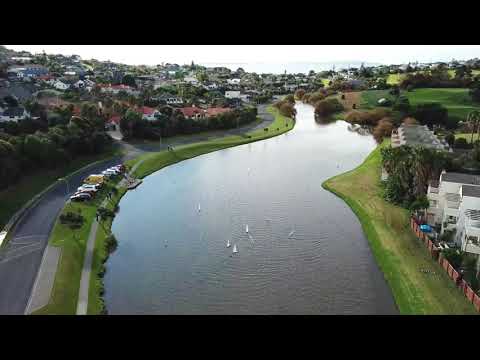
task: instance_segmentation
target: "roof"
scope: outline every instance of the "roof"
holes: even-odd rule
[[[112,116],[109,120],[110,124],[111,123],[119,124],[121,119],[121,116],[117,116],[119,115],[115,116]]]
[[[18,117],[23,116],[24,112],[25,109],[22,107],[13,107],[7,109],[3,112],[3,116],[11,116]]]
[[[179,109],[185,117],[191,117],[195,115],[196,114],[202,114],[206,111],[197,107],[185,107]]]
[[[155,108],[147,107],[148,106],[143,106],[141,110],[141,112],[145,115],[150,115],[154,114],[157,110]]]
[[[462,194],[463,196],[476,197],[480,198],[480,188],[479,186],[463,185],[462,188]]]
[[[480,185],[480,177],[479,175],[475,175],[462,173],[448,172],[450,173],[445,173],[441,176],[442,181],[446,181],[451,182],[464,184],[479,185]]]
[[[227,108],[222,108],[216,107],[214,108],[210,108],[206,109],[206,112],[207,116],[215,116],[222,113],[230,112],[233,109]]]

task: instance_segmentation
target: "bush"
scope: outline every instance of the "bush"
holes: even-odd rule
[[[455,139],[454,147],[458,149],[468,149],[472,147],[467,141],[465,138],[457,138],[459,139]]]
[[[327,99],[319,101],[315,104],[315,115],[322,117],[328,116],[333,114],[334,113],[341,111],[344,109],[342,104],[336,99]]]
[[[391,119],[389,118],[384,118],[379,121],[377,125],[374,129],[373,131],[373,135],[375,139],[378,143],[381,143],[384,137],[390,137],[393,129],[393,123]]]

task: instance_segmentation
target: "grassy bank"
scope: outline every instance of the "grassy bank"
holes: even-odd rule
[[[134,174],[137,177],[142,178],[164,167],[180,161],[192,158],[200,155],[234,146],[250,143],[279,135],[292,129],[294,124],[292,120],[283,116],[275,109],[270,106],[269,110],[275,117],[274,121],[268,126],[268,131],[261,129],[241,135],[234,135],[214,140],[201,142],[175,147],[175,151],[171,152],[165,151],[143,155],[128,162],[129,167],[138,164]]]
[[[77,305],[81,274],[88,235],[98,207],[105,197],[106,190],[102,190],[103,194],[99,194],[91,203],[67,204],[62,212],[80,209],[86,220],[82,227],[74,232],[57,220],[49,241],[50,245],[63,247],[59,266],[57,270],[52,296],[48,305],[34,313],[37,314],[75,314]],[[164,167],[180,161],[213,151],[264,139],[281,134],[292,129],[294,124],[293,120],[280,115],[274,108],[269,109],[276,118],[268,128],[268,131],[260,130],[237,136],[231,136],[220,139],[196,143],[175,148],[173,152],[164,151],[155,153],[150,153],[130,161],[129,166],[139,165],[135,172],[135,176],[142,178]],[[89,292],[88,314],[100,314],[103,308],[103,301],[102,297],[103,289],[102,273],[104,272],[104,263],[108,257],[106,246],[106,241],[110,231],[112,219],[100,225],[97,231],[93,256]],[[121,188],[119,192],[106,207],[112,209],[118,203],[126,190]]]
[[[23,177],[18,183],[0,192],[0,229],[2,229],[12,216],[16,212],[25,204],[36,195],[57,181],[58,178],[66,176],[94,162],[110,158],[119,153],[113,150],[96,156],[84,157],[76,159],[69,163],[66,167],[52,170],[44,171]]]
[[[455,287],[447,275],[435,261],[431,258],[421,242],[417,240],[409,228],[409,214],[407,210],[391,204],[382,199],[380,186],[381,160],[380,147],[390,145],[386,142],[376,148],[358,168],[327,180],[322,186],[340,197],[350,206],[359,219],[370,244],[373,253],[391,289],[398,308],[401,314],[476,314],[473,307]],[[420,268],[434,271],[435,275],[420,272]]]
[[[61,248],[61,255],[55,278],[52,294],[48,305],[34,312],[34,314],[44,315],[51,314],[75,314],[77,306],[80,282],[87,242],[90,230],[98,208],[107,194],[116,183],[113,181],[103,188],[99,194],[91,202],[74,203],[68,202],[62,211],[62,215],[69,211],[77,213],[80,212],[85,220],[79,229],[74,230],[63,224],[57,219],[49,240],[49,245]]]

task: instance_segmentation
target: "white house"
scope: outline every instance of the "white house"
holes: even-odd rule
[[[240,85],[241,79],[237,78],[232,78],[234,79],[227,79],[227,83],[230,85]]]
[[[70,85],[60,81],[56,81],[53,86],[58,90],[60,90],[64,91],[70,88]]]
[[[240,99],[241,97],[241,92],[239,91],[225,91],[225,98],[232,99],[236,99],[236,98]]]
[[[391,140],[391,145],[393,148],[398,147],[403,145],[414,146],[420,145],[429,148],[451,152],[453,151],[449,146],[444,139],[439,139],[425,124],[424,126],[415,124],[408,125],[403,123],[399,128],[392,131]]]
[[[463,251],[476,254],[480,254],[480,176],[453,172],[449,173],[443,171],[438,182],[434,181],[430,183],[427,193],[427,197],[431,205],[427,210],[427,222],[431,225],[440,225],[442,234],[446,231],[455,231],[454,239],[456,244],[460,246]]]
[[[0,108],[0,122],[5,122],[12,121],[16,122],[30,116],[29,115],[29,114],[24,107],[18,106],[19,107],[8,108],[4,110]]]
[[[197,85],[199,83],[198,79],[192,76],[187,76],[183,78],[184,82],[194,85]]]

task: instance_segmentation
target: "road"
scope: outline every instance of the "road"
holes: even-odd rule
[[[57,217],[64,205],[66,200],[82,183],[87,176],[93,173],[99,173],[109,167],[130,159],[148,151],[158,151],[161,146],[122,144],[128,154],[123,157],[117,157],[91,166],[79,172],[69,179],[68,185],[69,193],[67,193],[67,186],[66,182],[60,182],[46,193],[37,203],[34,207],[30,208],[14,228],[10,240],[0,252],[0,314],[24,314],[39,269],[49,236]],[[265,111],[265,106],[259,106],[259,115],[265,120],[256,126],[248,125],[244,127],[228,131],[216,137],[222,137],[237,133],[241,133],[266,126],[273,121],[273,117]],[[203,137],[199,134],[169,145],[177,145],[206,140],[213,137]],[[166,147],[165,143],[161,148]]]

